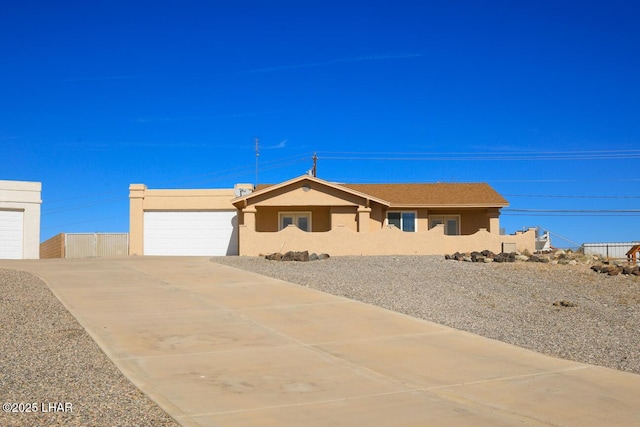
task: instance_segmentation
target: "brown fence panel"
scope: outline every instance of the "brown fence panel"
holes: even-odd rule
[[[65,254],[65,245],[64,232],[57,235],[40,244],[40,259],[64,258]]]

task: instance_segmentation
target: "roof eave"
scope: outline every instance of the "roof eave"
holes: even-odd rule
[[[391,204],[389,208],[394,208],[398,209],[403,208],[463,208],[502,208],[510,206],[508,203],[504,204],[494,203],[471,203],[469,204]]]
[[[234,205],[241,204],[243,201],[246,206],[248,200],[254,197],[282,188],[300,181],[307,180],[321,184],[365,199],[368,203],[372,201],[386,206],[390,206],[390,202],[372,196],[344,186],[320,179],[319,178],[307,175],[303,175],[284,182],[270,186],[243,196],[232,199],[231,203]]]

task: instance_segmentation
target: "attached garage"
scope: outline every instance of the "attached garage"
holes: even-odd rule
[[[23,255],[23,220],[24,212],[22,211],[0,210],[0,259],[22,259]]]
[[[220,256],[231,255],[238,255],[237,215],[235,211],[144,211],[144,255]]]
[[[41,194],[41,183],[37,182],[11,181],[0,180],[0,259],[39,259],[40,220]]]
[[[150,190],[143,184],[130,184],[130,225],[129,236],[130,240],[129,251],[130,255],[193,256],[215,256],[238,255],[238,210],[231,202],[237,195],[233,188],[228,189]],[[252,184],[246,184],[247,188],[253,189]]]

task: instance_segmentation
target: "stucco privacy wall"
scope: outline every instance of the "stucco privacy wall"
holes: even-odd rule
[[[42,202],[41,197],[42,184],[38,182],[16,181],[0,180],[0,210],[5,211],[17,211],[23,213],[23,224],[22,259],[39,259],[39,254],[40,226],[41,206]]]
[[[487,249],[497,253],[501,252],[503,243],[515,243],[517,251],[535,252],[535,231],[519,232],[514,235],[503,235],[488,232],[484,228],[472,235],[459,235],[455,236],[445,235],[443,224],[426,231],[415,233],[407,233],[392,227],[369,233],[354,232],[347,227],[339,227],[327,232],[307,233],[294,226],[290,226],[278,232],[257,232],[249,224],[238,226],[241,241],[240,256],[257,256],[275,252],[298,251],[322,252],[337,256],[360,255],[440,255],[448,253],[478,251]]]
[[[236,211],[236,207],[231,204],[231,200],[235,197],[234,189],[169,190],[150,190],[143,184],[131,184],[129,188],[130,192],[130,233],[129,251],[130,255],[144,255],[144,211],[216,211],[229,210]]]

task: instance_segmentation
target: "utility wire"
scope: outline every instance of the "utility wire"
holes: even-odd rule
[[[170,182],[172,183],[189,180],[195,178],[207,178],[205,182],[214,182],[234,177],[245,176],[252,173],[252,166],[240,166],[225,170],[183,178]],[[80,209],[89,208],[110,204],[117,201],[124,201],[124,197],[118,197],[105,200],[98,198],[95,202],[61,206],[51,209],[43,208],[42,213],[43,216],[51,215]],[[264,171],[277,169],[288,166],[308,161],[311,159],[311,153],[307,156],[297,155],[265,162],[261,168]],[[92,193],[84,196],[77,196],[66,199],[60,199],[52,201],[45,201],[46,205],[81,199],[86,200],[97,194]],[[99,193],[97,195],[103,195],[122,194],[122,190]]]
[[[322,151],[322,153],[331,154],[339,154],[360,155],[364,154],[371,155],[436,155],[445,154],[450,155],[454,154],[459,155],[479,155],[484,154],[479,152],[418,152],[366,151]],[[640,149],[620,149],[616,150],[599,150],[569,151],[522,151],[506,150],[500,151],[500,153],[507,154],[536,154],[540,155],[557,154],[574,154],[578,153],[595,154],[610,154],[633,153],[640,153]]]
[[[578,156],[574,155],[558,156],[529,156],[503,155],[483,156],[469,157],[459,156],[455,157],[435,156],[395,157],[334,156],[319,156],[318,158],[324,160],[340,160],[363,161],[501,161],[505,160],[514,161],[550,161],[569,160],[573,161],[584,160],[601,160],[624,159],[633,159],[640,158],[640,153],[631,155],[608,155]]]
[[[513,216],[536,217],[636,217],[640,216],[640,213],[552,213],[554,212],[546,213],[512,213],[506,212],[501,214],[501,216]]]
[[[514,151],[491,152],[487,153],[475,152],[339,152],[320,152],[320,158],[324,160],[357,160],[380,161],[484,161],[507,160],[596,160],[629,159],[640,158],[640,150],[634,149],[626,149],[624,150],[603,150],[581,151],[518,152]]]

